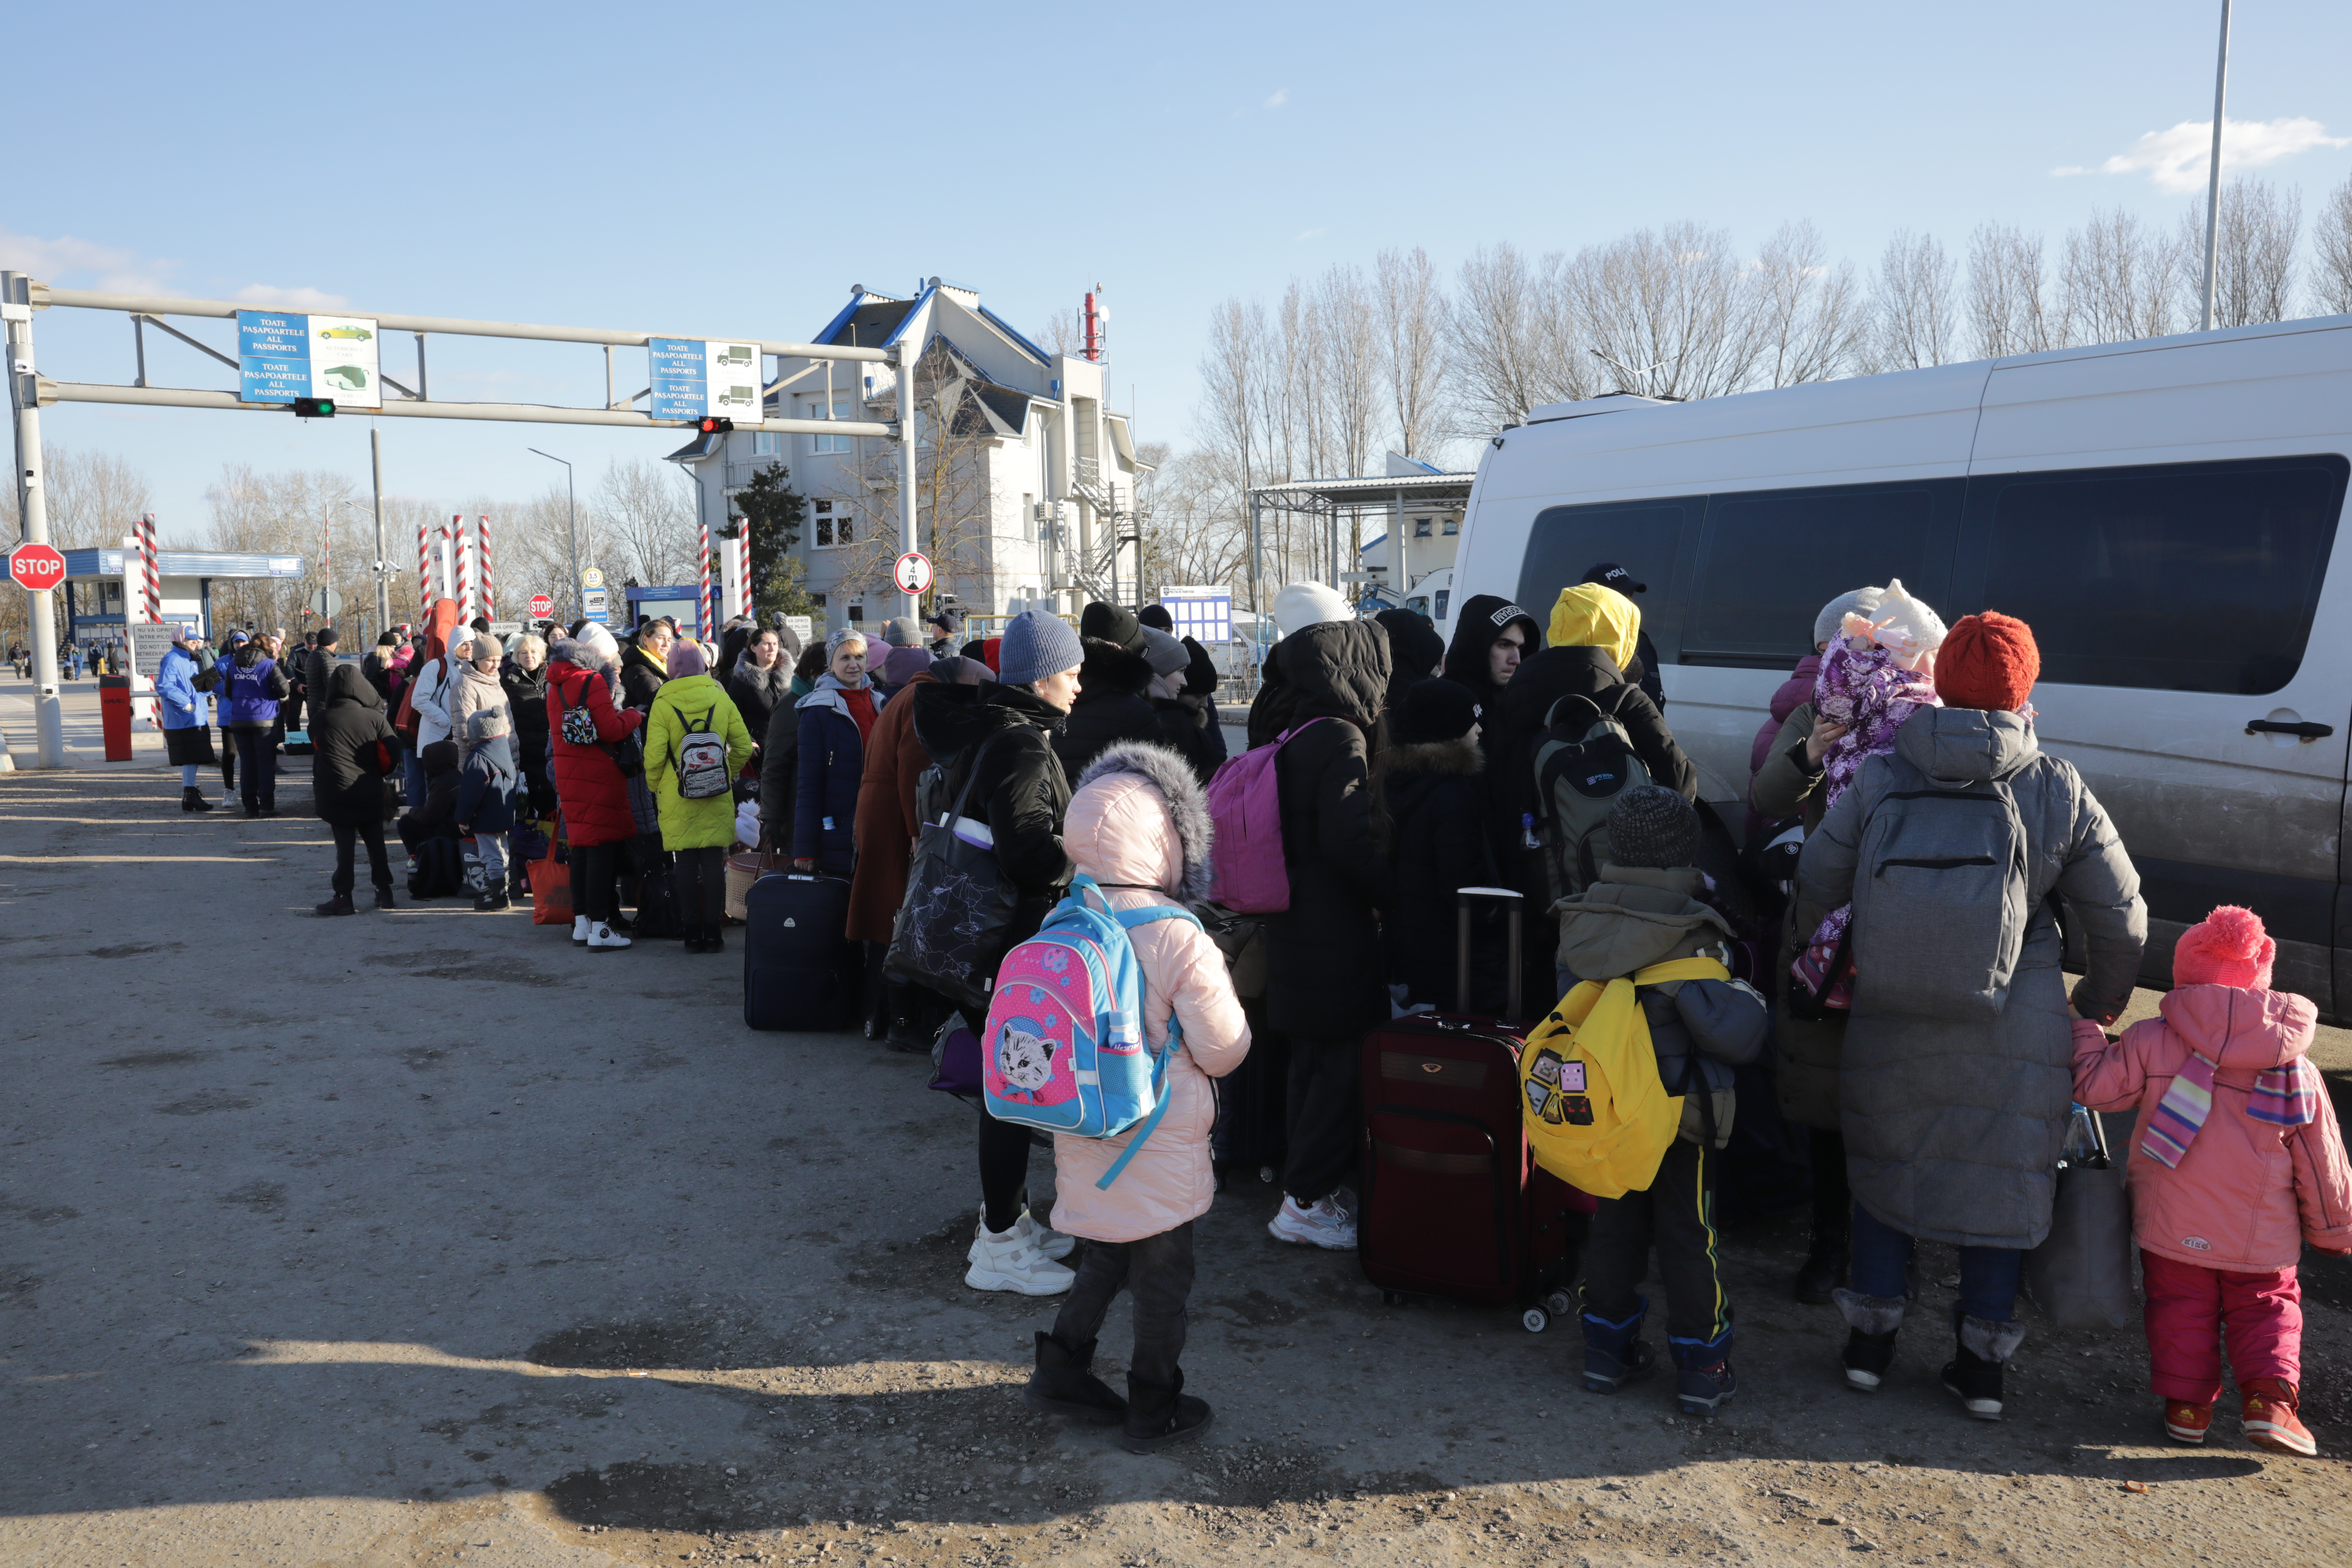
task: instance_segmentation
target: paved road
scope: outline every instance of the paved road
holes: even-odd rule
[[[1850,1395],[1838,1384],[1834,1315],[1784,1299],[1801,1232],[1791,1215],[1746,1222],[1725,1249],[1740,1328],[1741,1396],[1712,1426],[1675,1419],[1655,1383],[1607,1401],[1576,1392],[1569,1333],[1527,1334],[1508,1314],[1426,1304],[1384,1309],[1349,1258],[1282,1248],[1263,1234],[1270,1191],[1229,1193],[1202,1226],[1189,1375],[1220,1414],[1207,1442],[1144,1459],[1025,1411],[1015,1391],[1051,1304],[965,1291],[958,1281],[971,1220],[971,1111],[921,1089],[927,1065],[843,1036],[750,1034],[740,1026],[736,957],[688,957],[673,945],[592,957],[520,915],[478,916],[449,903],[317,921],[329,854],[316,822],[183,816],[167,772],[0,776],[0,1563],[139,1565],[877,1562],[901,1563],[1824,1562],[1866,1544],[1904,1562],[2045,1563],[2318,1559],[2352,1520],[2341,1461],[2284,1462],[2243,1447],[2226,1416],[2211,1452],[2159,1448],[2137,1335],[2035,1331],[2018,1366],[2010,1422],[1968,1423],[1934,1385],[1951,1256],[1927,1250],[1927,1301],[1885,1394]],[[2352,1301],[2334,1270],[2309,1311],[2311,1412],[2332,1455],[2352,1443]],[[1125,1309],[1106,1335],[1106,1361],[1122,1361]]]

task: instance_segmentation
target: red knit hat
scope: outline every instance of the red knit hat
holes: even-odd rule
[[[1964,617],[1953,626],[1936,656],[1934,683],[1937,692],[1951,707],[1990,710],[2013,710],[2024,704],[2040,673],[2039,652],[2029,626],[2021,621],[1990,610]]]
[[[2173,981],[2176,985],[2211,984],[2242,988],[2268,990],[2271,986],[2277,943],[2267,935],[2260,917],[2241,906],[2217,907],[2205,921],[2186,930],[2177,942],[2173,963]]]

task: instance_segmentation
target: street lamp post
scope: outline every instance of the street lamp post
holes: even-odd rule
[[[569,516],[568,526],[572,577],[573,621],[577,621],[584,614],[576,523],[576,499],[573,488],[572,463],[536,448],[527,448],[534,454],[562,464],[567,469],[567,501]]]
[[[2201,330],[2211,330],[2215,325],[2217,279],[2218,205],[2226,93],[2227,67],[2231,0],[2222,0],[2215,99],[2209,175],[2209,200],[2206,230],[2206,251],[2203,281]]]

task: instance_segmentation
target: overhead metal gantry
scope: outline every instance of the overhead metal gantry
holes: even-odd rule
[[[683,334],[476,321],[337,308],[334,315],[373,321],[379,331],[414,333],[417,353],[412,388],[375,367],[382,405],[352,411],[373,416],[481,420],[652,429],[697,427],[700,418],[658,416],[633,405],[654,395],[653,385],[624,400],[614,397],[613,348],[637,347],[653,355],[657,339],[753,346],[761,356],[888,363],[896,372],[898,418],[890,422],[766,418],[766,399],[784,384],[761,382],[756,417],[727,414],[736,430],[884,438],[899,444],[901,547],[918,550],[914,465],[913,360],[902,345],[875,348],[774,342],[750,337],[688,339]],[[164,320],[236,320],[257,310],[254,304],[57,289],[20,272],[0,272],[0,317],[5,317],[16,443],[22,542],[49,542],[37,410],[63,402],[226,410],[284,415],[294,409],[289,399],[248,400],[243,361]],[[602,406],[435,400],[428,395],[426,342],[436,335],[581,344],[604,349],[606,397]],[[136,373],[129,383],[58,382],[37,373],[32,330],[35,312],[50,307],[121,312],[131,323]],[[64,766],[52,590],[32,593],[37,766]],[[151,327],[237,373],[236,389],[153,384],[147,364],[147,331]],[[376,517],[377,572],[389,569],[380,494]],[[904,596],[901,614],[919,614],[918,601]]]

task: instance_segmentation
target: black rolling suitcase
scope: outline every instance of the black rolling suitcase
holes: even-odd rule
[[[1527,1023],[1470,1015],[1470,920],[1474,898],[1505,898],[1510,910],[1508,994],[1522,1015],[1520,894],[1506,889],[1465,889],[1460,892],[1457,1012],[1408,1016],[1370,1033],[1362,1047],[1363,1136],[1360,1257],[1366,1277],[1391,1300],[1408,1294],[1437,1295],[1477,1305],[1519,1307],[1526,1328],[1540,1332],[1553,1318],[1574,1310],[1570,1285],[1592,1200],[1538,1168],[1530,1159],[1521,1119],[1518,1061]]]
[[[761,878],[747,890],[744,902],[744,1016],[746,1026],[755,1030],[835,1031],[850,1027],[858,996],[858,971],[845,934],[851,884],[845,879],[792,871]]]

